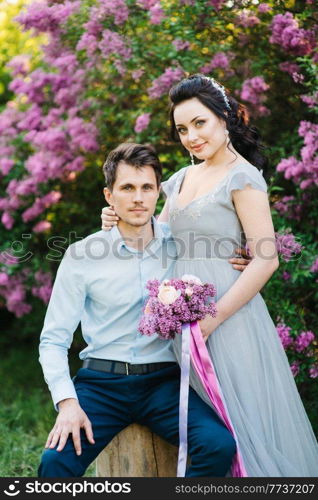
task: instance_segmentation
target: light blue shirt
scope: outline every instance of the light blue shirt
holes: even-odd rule
[[[81,322],[82,334],[87,346],[79,355],[81,359],[90,358],[97,358],[121,361],[135,364],[159,362],[170,362],[176,360],[169,341],[162,340],[156,335],[150,337],[142,335],[138,332],[138,325],[142,312],[142,308],[148,295],[146,284],[149,279],[157,279],[161,281],[172,276],[176,255],[176,248],[168,225],[159,223],[153,217],[154,238],[141,253],[126,245],[116,225],[109,232],[99,231],[69,246],[63,258],[58,270],[40,338],[40,359],[45,379],[51,392],[54,405],[65,398],[78,398],[69,372],[68,353],[77,325]]]

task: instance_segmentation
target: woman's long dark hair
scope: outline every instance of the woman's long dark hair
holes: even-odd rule
[[[266,169],[268,161],[266,157],[261,153],[264,148],[261,143],[259,132],[255,126],[250,126],[247,110],[245,106],[239,103],[231,96],[226,93],[231,109],[227,108],[223,95],[218,89],[214,87],[210,79],[203,75],[199,74],[196,74],[184,79],[170,89],[169,96],[171,104],[170,109],[171,137],[175,140],[180,141],[178,133],[175,126],[174,113],[176,106],[187,99],[196,98],[204,105],[220,118],[225,121],[229,134],[230,140],[236,150],[247,160],[255,166],[261,169]]]

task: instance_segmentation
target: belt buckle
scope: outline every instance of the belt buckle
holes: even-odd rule
[[[127,375],[129,375],[129,363],[125,362],[126,374]]]

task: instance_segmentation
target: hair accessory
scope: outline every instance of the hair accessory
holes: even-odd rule
[[[221,85],[212,77],[204,77],[209,80],[215,89],[216,88],[222,95],[226,106],[230,111],[231,107],[228,98],[226,95],[225,90],[225,88]]]

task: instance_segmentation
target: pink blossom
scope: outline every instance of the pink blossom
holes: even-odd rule
[[[136,133],[140,133],[147,128],[150,122],[150,118],[151,114],[149,113],[145,113],[141,115],[136,119],[136,120],[134,129]]]
[[[3,286],[8,284],[9,280],[9,279],[8,275],[4,272],[0,272],[0,286]]]
[[[300,68],[298,64],[290,61],[286,61],[279,64],[279,68],[283,71],[288,73],[292,75],[294,73],[298,73],[300,70]]]
[[[10,230],[13,226],[14,222],[14,220],[10,213],[5,211],[2,215],[1,220],[2,224],[4,225],[6,229]]]
[[[186,50],[190,47],[190,43],[187,41],[185,41],[180,39],[176,39],[172,41],[172,43],[178,52],[179,51]]]
[[[289,272],[285,271],[282,273],[282,277],[285,281],[289,281],[291,277],[291,274]]]
[[[279,45],[288,52],[295,54],[293,55],[303,56],[311,53],[316,45],[315,36],[314,32],[312,31],[299,28],[298,21],[294,18],[292,13],[288,12],[284,14],[279,14],[274,16],[270,27],[272,31],[272,34],[270,38],[271,43]]]
[[[276,240],[277,251],[281,256],[283,260],[287,262],[291,260],[301,253],[302,248],[301,244],[297,242],[295,236],[290,232],[285,232],[281,233],[275,232]]]
[[[180,68],[176,68],[168,67],[165,72],[152,82],[152,86],[148,90],[148,95],[153,99],[161,97],[164,94],[168,92],[173,83],[178,82],[184,75],[184,71]]]
[[[42,113],[41,108],[36,104],[34,104],[24,112],[20,120],[17,124],[17,128],[20,130],[31,130],[36,129],[41,126],[42,117]]]
[[[318,90],[311,95],[301,95],[300,97],[304,103],[305,102],[308,106],[310,108],[316,108],[318,105]]]
[[[263,13],[267,13],[272,11],[272,7],[268,4],[266,3],[262,3],[258,5],[258,12],[262,14]]]
[[[7,67],[11,69],[12,71],[12,75],[15,76],[20,75],[24,76],[29,72],[30,68],[30,57],[26,55],[19,55],[14,57],[7,63]]]
[[[295,341],[295,349],[297,352],[301,352],[307,348],[312,342],[315,338],[314,332],[310,331],[302,331],[297,337]]]
[[[294,361],[290,366],[293,376],[296,377],[298,374],[300,370],[299,366],[300,364],[300,362],[298,361]]]
[[[296,73],[292,73],[292,75],[291,75],[295,83],[301,83],[303,82],[305,77],[304,76],[303,74]]]
[[[33,225],[32,231],[35,233],[39,233],[44,232],[51,229],[52,225],[51,223],[45,220],[38,222],[34,227]]]
[[[264,93],[269,89],[269,85],[264,81],[263,77],[257,76],[250,79],[244,81],[240,95],[241,98],[246,101],[253,105],[257,114],[262,115],[266,115],[270,113],[270,111],[263,104],[266,98]]]
[[[67,138],[65,133],[62,129],[58,128],[48,128],[47,130],[38,132],[31,131],[25,136],[25,140],[33,143],[36,147],[41,148],[45,148],[49,151],[56,152],[62,152],[68,149],[68,143]]]
[[[86,122],[82,119],[78,117],[67,119],[64,125],[66,129],[72,140],[72,149],[75,146],[88,152],[92,152],[97,151],[98,147],[97,139],[98,133],[97,129],[93,123]]]
[[[309,376],[312,378],[317,378],[318,376],[318,364],[315,364],[311,366],[309,370]]]
[[[291,336],[290,335],[291,327],[286,326],[284,323],[278,323],[276,327],[277,332],[284,348],[285,349],[290,346],[293,342],[293,340]]]
[[[129,16],[129,11],[127,6],[125,0],[99,0],[98,15],[101,20],[106,18],[110,16],[114,17],[114,23],[117,25],[123,24],[127,20]]]
[[[252,27],[260,23],[260,21],[258,17],[252,12],[246,9],[243,9],[237,16],[237,24],[238,24],[244,27]]]
[[[318,272],[318,256],[317,256],[314,261],[310,269],[310,271],[314,273],[317,272]]]
[[[99,47],[104,58],[108,58],[112,54],[116,54],[120,56],[125,60],[130,59],[132,52],[131,48],[127,44],[125,39],[120,35],[116,32],[107,29],[102,32],[102,39],[99,43]]]
[[[165,16],[164,12],[159,1],[149,9],[150,17],[150,22],[153,24],[161,24],[162,20],[166,17]]]
[[[283,196],[279,201],[275,202],[273,206],[276,211],[281,215],[285,216],[287,218],[296,220],[300,220],[300,216],[302,212],[302,204],[300,203],[296,203],[295,201],[295,197],[293,196]]]
[[[221,68],[225,69],[229,67],[230,61],[231,58],[225,53],[223,52],[217,52],[213,57],[209,63],[200,68],[200,72],[204,73],[205,74],[211,73],[215,68]]]
[[[135,80],[139,80],[144,73],[144,70],[142,69],[137,69],[139,70],[132,71],[132,78]]]
[[[37,198],[31,207],[29,207],[22,215],[23,222],[27,222],[34,219],[39,215],[46,209],[55,204],[59,201],[62,196],[60,192],[56,191],[51,191],[45,195],[41,198]]]
[[[82,50],[86,50],[88,57],[92,57],[96,51],[98,47],[98,41],[95,35],[90,34],[86,32],[84,32],[82,36],[78,42],[76,46],[76,50],[78,51]]]
[[[206,2],[217,10],[220,10],[221,8],[225,2],[225,0],[208,0],[208,2]]]
[[[43,285],[45,286],[36,287],[32,287],[32,294],[37,297],[41,299],[45,304],[48,304],[52,291],[52,286]]]
[[[0,170],[3,175],[7,175],[10,171],[14,164],[14,162],[12,159],[6,158],[2,158],[4,159],[0,159]]]
[[[49,7],[45,1],[39,2],[32,2],[28,7],[26,12],[19,14],[16,19],[19,23],[23,25],[24,30],[26,31],[32,28],[37,32],[56,31],[62,23],[66,21],[68,17],[74,13],[80,6],[80,1],[66,1],[60,4],[56,3]]]
[[[145,9],[150,10],[150,8],[154,6],[158,1],[159,0],[137,0],[137,4],[144,8]]]

